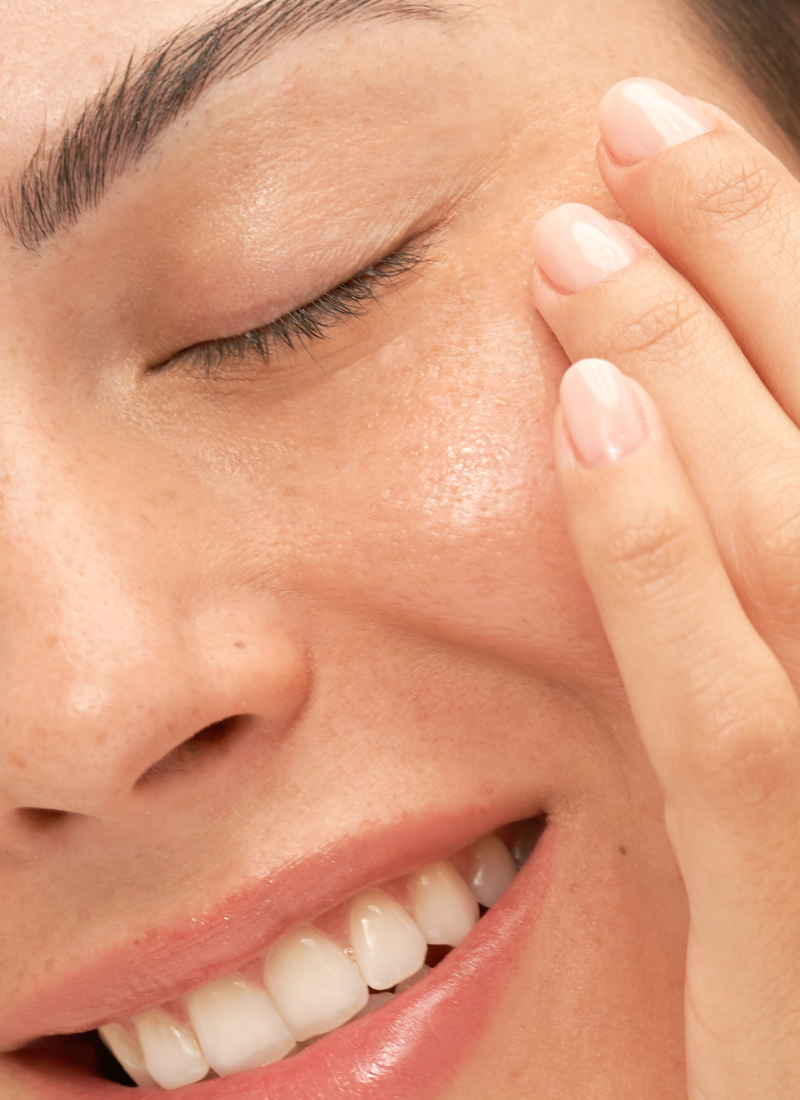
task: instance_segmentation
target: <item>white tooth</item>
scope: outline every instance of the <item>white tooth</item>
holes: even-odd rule
[[[516,876],[516,865],[512,854],[500,838],[495,834],[488,834],[475,845],[472,871],[469,881],[470,888],[479,903],[487,908],[492,906],[501,897]]]
[[[427,946],[421,931],[403,907],[383,891],[373,889],[358,895],[351,903],[349,919],[351,941],[359,968],[367,984],[374,990],[390,989],[419,970],[425,962]]]
[[[277,1007],[296,1039],[300,1041],[325,1033],[347,1022],[367,1004],[368,988],[354,964],[334,941],[311,927],[301,927],[288,934],[271,949],[265,964],[265,984]]]
[[[99,1028],[99,1033],[103,1041],[135,1083],[141,1087],[153,1086],[157,1083],[147,1070],[141,1046],[137,1038],[118,1025],[111,1024]]]
[[[400,994],[411,988],[424,978],[432,969],[429,965],[424,965],[418,972],[396,986],[395,993]]]
[[[240,977],[232,976],[209,983],[190,995],[187,1001],[188,1014],[204,1056],[213,1070],[221,1076],[269,1064],[282,1058],[294,1048],[295,1040],[268,993],[262,988]]]
[[[362,1018],[376,1011],[392,1001],[396,994],[389,992],[382,992],[380,993],[370,994],[368,1003],[361,1011],[356,1018]]]
[[[143,1052],[147,1070],[158,1085],[165,1089],[174,1089],[201,1081],[208,1074],[209,1068],[192,1031],[182,1026],[171,1016],[160,1010],[152,1010],[134,1019],[134,1023]]]
[[[411,901],[411,911],[428,944],[457,946],[472,929],[479,919],[478,905],[471,891],[450,861],[439,861],[417,872],[409,878],[409,893]]]

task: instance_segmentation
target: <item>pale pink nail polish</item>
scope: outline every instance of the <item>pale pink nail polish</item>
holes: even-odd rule
[[[598,466],[612,463],[635,451],[645,441],[646,431],[640,406],[624,375],[609,362],[599,359],[585,359],[573,365],[563,377],[560,392],[561,405],[567,429],[575,450],[587,466]]]
[[[715,126],[691,101],[663,82],[647,79],[629,79],[614,86],[606,94],[599,107],[599,123],[604,142],[614,158],[622,165],[633,165],[657,153],[711,131]]]
[[[534,228],[532,244],[534,259],[549,280],[559,289],[569,294],[584,290],[639,259],[639,253],[629,237],[616,225],[590,207],[579,204],[566,204],[546,213]]]

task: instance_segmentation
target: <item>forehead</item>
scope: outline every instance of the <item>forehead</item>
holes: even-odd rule
[[[28,166],[27,182],[63,176],[62,163],[52,163],[53,152],[77,124],[91,131],[98,128],[92,111],[104,93],[108,102],[124,87],[129,109],[119,112],[131,139],[118,156],[116,134],[110,134],[118,163],[108,175],[94,167],[89,187],[100,176],[102,185],[88,198],[58,189],[68,212],[62,227],[75,220],[68,214],[92,207],[112,180],[128,171],[152,144],[146,110],[130,102],[129,89],[149,85],[159,89],[183,83],[182,73],[203,69],[213,83],[238,74],[302,31],[344,24],[346,49],[338,54],[335,69],[307,54],[301,41],[297,74],[320,85],[345,78],[356,91],[362,66],[352,44],[354,24],[381,21],[387,55],[383,81],[393,86],[393,109],[403,102],[403,74],[410,65],[425,82],[419,59],[428,54],[428,84],[465,90],[462,116],[476,111],[476,84],[480,84],[480,99],[503,109],[502,131],[538,121],[567,133],[584,129],[582,99],[591,114],[599,75],[592,70],[606,68],[616,76],[620,60],[632,52],[650,69],[649,55],[658,57],[665,38],[658,28],[665,11],[655,0],[571,0],[555,6],[542,0],[492,0],[476,9],[452,0],[241,0],[221,6],[202,0],[140,0],[131,4],[87,0],[77,9],[66,0],[42,0],[29,4],[0,0],[0,22],[7,51],[0,73],[0,164],[7,189],[2,218],[26,247],[50,236],[48,208],[44,233],[16,232],[13,201],[21,211],[41,209],[17,183]],[[399,24],[432,20],[457,27],[445,50],[441,38],[430,51],[397,30]],[[231,66],[208,64],[204,36],[239,20],[237,50],[228,50],[235,33],[222,46],[235,56]],[[155,105],[163,117],[151,136],[153,140],[204,93],[205,81],[194,77],[198,95],[183,95],[178,104]],[[254,113],[239,84],[237,130],[245,119],[268,110],[260,90],[257,98],[262,110]],[[69,146],[62,160],[81,170],[86,150]],[[160,65],[162,52],[169,62],[161,69],[147,69],[154,57]],[[92,159],[106,135],[88,149]]]
[[[387,22],[446,21],[443,11],[428,0],[262,0],[247,0],[235,7],[196,18],[137,54],[132,53],[85,103],[71,123],[44,137],[42,146],[22,176],[12,182],[3,210],[3,221],[24,246],[34,248],[71,225],[102,199],[109,184],[135,166],[160,135],[214,86],[251,70],[277,47],[320,29],[380,19]]]
[[[108,80],[116,67],[134,52],[139,52],[213,6],[201,0],[93,0],[71,3],[67,0],[0,0],[0,24],[2,28],[2,64],[0,68],[0,162],[10,170],[18,170],[36,149],[47,131],[59,128],[91,93]]]
[[[95,43],[91,64],[82,66],[82,76],[97,83],[96,90],[72,111],[71,122],[52,123],[52,115],[25,170],[20,173],[17,154],[24,157],[27,137],[31,136],[31,116],[37,97],[32,94],[31,80],[44,95],[62,92],[69,99],[76,91],[75,81],[61,86],[53,66],[46,77],[29,64],[23,41],[34,40],[36,27],[30,24],[31,11],[16,24],[21,65],[17,87],[8,87],[8,108],[0,101],[0,111],[6,115],[4,166],[10,170],[2,214],[7,228],[24,246],[35,248],[70,225],[102,198],[109,184],[135,166],[155,140],[214,86],[249,71],[279,46],[328,27],[379,21],[384,23],[452,21],[454,8],[448,13],[434,0],[245,0],[214,12],[198,8],[160,34],[155,23],[141,25],[141,38],[102,73],[94,71],[102,63],[103,43]],[[66,49],[59,48],[59,58],[74,52],[86,58],[86,31],[94,26],[94,20],[71,37]],[[47,33],[37,40],[45,48],[59,27],[46,21]],[[105,47],[118,46],[127,33],[122,29]],[[55,109],[68,113],[71,104],[55,102]],[[28,110],[12,110],[23,99]],[[306,68],[313,69],[316,63],[309,59]]]
[[[0,139],[8,150],[32,129],[37,130],[46,119],[53,125],[61,120],[51,112],[72,108],[94,89],[120,73],[130,58],[138,59],[161,46],[177,33],[185,35],[236,20],[246,27],[249,20],[255,20],[254,41],[266,21],[274,23],[282,33],[287,24],[290,33],[346,21],[365,21],[378,16],[426,16],[434,10],[457,9],[452,0],[293,0],[143,0],[84,0],[78,5],[65,0],[0,0],[0,24],[2,31],[0,78]]]
[[[2,29],[0,76],[0,162],[11,171],[17,170],[39,145],[45,132],[55,130],[80,110],[81,103],[123,68],[131,56],[140,57],[187,24],[197,23],[237,6],[205,0],[27,0],[0,0],[0,25]],[[582,13],[590,17],[591,36],[607,50],[624,52],[630,38],[653,35],[651,16],[662,5],[656,0],[567,0],[554,6],[541,0],[496,0],[478,7],[444,0],[443,7],[471,14],[475,30],[502,19],[513,36],[522,26],[529,32],[527,47],[536,50],[531,64],[542,67],[557,45],[556,57],[574,42],[573,53],[581,52]],[[336,7],[337,1],[317,2],[314,8]],[[283,6],[296,6],[299,0],[288,0]],[[514,37],[507,37],[505,49],[510,48]]]

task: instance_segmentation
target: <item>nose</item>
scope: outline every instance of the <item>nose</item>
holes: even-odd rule
[[[202,731],[239,715],[260,718],[274,738],[289,728],[308,691],[308,664],[297,626],[281,602],[264,593],[242,593],[223,565],[225,555],[192,517],[178,489],[147,475],[147,460],[142,454],[113,462],[102,445],[61,443],[18,419],[0,433],[0,741],[0,810],[41,809],[101,817],[119,812],[153,766]]]

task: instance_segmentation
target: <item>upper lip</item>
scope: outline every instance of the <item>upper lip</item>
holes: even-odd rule
[[[337,906],[361,890],[403,875],[433,860],[446,857],[506,822],[534,815],[538,808],[533,806],[499,820],[496,807],[421,817],[332,842],[293,864],[265,874],[235,893],[211,903],[199,904],[196,912],[174,923],[128,934],[128,940],[100,949],[94,957],[32,980],[31,987],[0,1007],[0,1050],[12,1051],[40,1036],[83,1032],[181,996],[217,976],[233,971],[268,947],[286,931]]]

